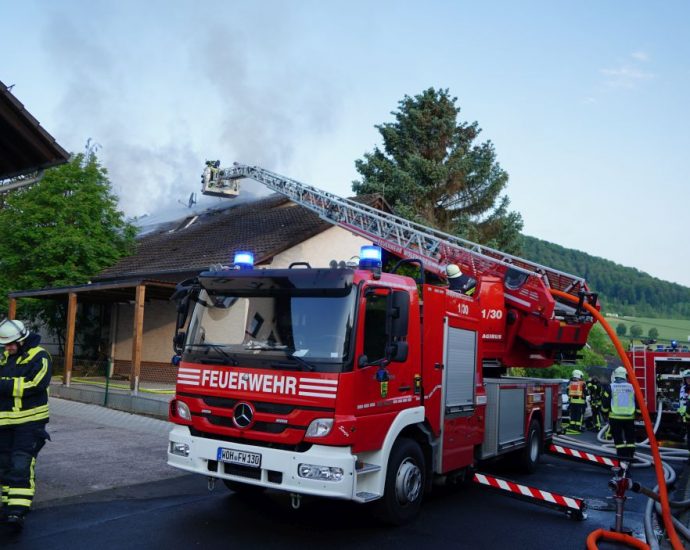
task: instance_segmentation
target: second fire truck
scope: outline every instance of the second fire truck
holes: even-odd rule
[[[179,368],[175,398],[170,405],[169,465],[222,481],[235,491],[258,491],[269,488],[290,493],[296,506],[302,494],[374,503],[384,521],[399,524],[413,519],[434,479],[459,479],[484,461],[508,455],[532,472],[544,445],[560,427],[560,396],[558,382],[502,376],[507,366],[546,367],[559,360],[571,359],[585,343],[594,320],[580,307],[558,303],[548,289],[554,287],[596,303],[582,279],[488,249],[332,195],[260,168],[238,165],[224,171],[211,164],[205,173],[204,193],[236,195],[238,178],[250,177],[287,196],[331,222],[375,243],[363,249],[357,266],[320,268],[299,264],[287,269],[255,269],[249,252],[238,253],[232,266],[208,271],[179,286],[177,347]],[[425,280],[425,272],[441,276],[450,262],[477,279],[476,291],[471,297]],[[403,259],[390,273],[382,272],[380,247]],[[416,267],[418,280],[397,273],[400,265]]]

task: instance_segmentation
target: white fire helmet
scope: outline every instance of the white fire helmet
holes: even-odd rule
[[[446,274],[448,279],[451,279],[456,278],[462,276],[462,273],[458,265],[454,264],[450,264],[446,266]]]
[[[618,366],[613,372],[612,379],[616,379],[620,378],[626,380],[627,380],[627,371],[625,367],[621,366]]]
[[[29,335],[29,331],[25,326],[23,322],[16,320],[5,319],[0,324],[0,344],[8,344],[16,342],[18,343],[23,341]]]
[[[682,379],[683,378],[690,378],[690,369],[686,369],[681,372]]]
[[[583,372],[581,370],[577,369],[575,369],[572,373],[572,378],[579,380],[582,380],[584,376]]]

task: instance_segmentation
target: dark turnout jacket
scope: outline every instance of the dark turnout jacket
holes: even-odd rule
[[[5,350],[0,358],[0,428],[40,421],[45,422],[49,419],[48,400],[48,388],[52,373],[51,357],[40,345],[40,335],[31,333],[21,344],[16,354],[10,356]]]

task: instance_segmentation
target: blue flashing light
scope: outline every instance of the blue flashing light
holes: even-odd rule
[[[672,340],[671,342],[671,346],[673,350],[677,349],[678,346],[678,342],[676,340]]]
[[[244,251],[237,251],[234,256],[234,263],[235,268],[242,269],[252,269],[254,264],[254,256],[252,252]]]
[[[382,251],[380,247],[371,245],[366,245],[361,247],[359,265],[360,269],[367,269],[380,270],[382,265]]]

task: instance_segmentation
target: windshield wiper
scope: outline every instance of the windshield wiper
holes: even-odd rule
[[[314,371],[315,367],[310,363],[298,355],[293,354],[289,356],[289,357],[297,362],[308,370],[310,371]]]
[[[205,354],[207,355],[211,349],[220,353],[223,357],[223,364],[228,364],[234,366],[238,365],[237,359],[228,354],[224,349],[222,345],[209,343],[205,343],[201,344],[192,344],[187,347],[194,348],[206,348]],[[200,362],[208,361],[212,361],[212,359],[205,359]]]
[[[293,355],[289,355],[288,358],[292,359],[299,365],[299,370],[303,370],[314,371],[315,367],[311,364],[305,360],[298,356]],[[271,367],[275,368],[290,369],[295,369],[295,362],[275,362],[271,363]]]

